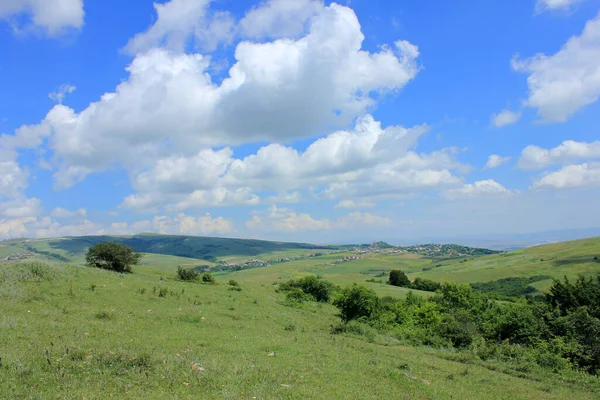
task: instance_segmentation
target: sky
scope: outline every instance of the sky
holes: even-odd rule
[[[337,3],[317,0],[172,0],[168,1],[0,0],[0,238],[47,237],[148,232],[332,243],[380,240],[397,241],[428,237],[481,237],[600,227],[600,0],[447,1],[354,0]]]

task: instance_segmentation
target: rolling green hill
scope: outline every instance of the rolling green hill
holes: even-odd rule
[[[441,282],[448,281],[463,283],[483,282],[512,277],[520,277],[547,276],[560,279],[564,276],[573,278],[580,274],[587,276],[593,275],[600,272],[600,237],[531,247],[506,253],[473,258],[455,259],[437,262],[433,268],[428,268],[424,271],[412,271],[414,276],[419,276]],[[552,278],[532,283],[533,287],[544,290],[550,286]]]
[[[136,267],[133,274],[123,275],[103,270],[54,263],[43,267],[14,264],[0,265],[0,392],[3,399],[37,398],[136,399],[384,399],[400,398],[421,399],[598,399],[600,384],[597,377],[575,373],[561,375],[490,360],[479,361],[448,350],[407,346],[396,339],[367,331],[368,341],[362,332],[332,335],[331,326],[339,323],[336,309],[330,304],[307,303],[301,308],[287,307],[275,286],[248,281],[240,282],[241,291],[233,290],[226,283],[231,274],[214,286],[176,281],[173,273],[142,266]]]
[[[396,248],[390,246],[362,245],[353,247],[341,246],[348,251],[340,253],[337,246],[322,246],[300,243],[289,243],[239,239],[142,234],[133,236],[95,236],[47,239],[15,240],[3,242],[0,248],[0,254],[10,255],[16,252],[31,251],[46,259],[83,264],[85,251],[92,245],[104,241],[117,241],[122,242],[145,254],[141,264],[173,272],[178,266],[209,266],[218,269],[217,262],[225,265],[243,263],[254,258],[271,264],[265,268],[244,267],[233,275],[237,278],[267,284],[277,280],[312,274],[319,275],[341,285],[359,281],[382,295],[404,295],[408,290],[384,285],[390,270],[399,269],[407,273],[412,280],[418,276],[440,282],[481,283],[507,278],[550,277],[530,283],[532,287],[540,291],[546,290],[552,283],[552,278],[575,277],[579,274],[588,276],[600,271],[600,262],[593,257],[600,258],[600,238],[594,238],[527,248],[506,253],[489,254],[483,249],[474,249],[451,245],[425,245]],[[437,248],[446,248],[464,253],[459,257],[437,254]],[[337,262],[344,257],[358,259],[347,262]],[[315,253],[323,255],[316,257],[306,257]]]
[[[82,254],[91,246],[100,242],[113,241],[120,242],[133,248],[138,252],[168,255],[212,261],[217,258],[229,256],[241,256],[250,257],[282,250],[300,249],[304,250],[319,249],[325,249],[329,247],[300,243],[290,243],[243,239],[167,235],[142,234],[131,236],[90,236],[76,237],[53,240],[48,240],[48,244],[51,248],[68,252],[70,254]]]
[[[142,263],[148,265],[153,265],[157,263],[164,268],[174,269],[179,265],[210,265],[217,261],[230,262],[237,262],[260,256],[266,259],[272,258],[294,256],[301,254],[308,254],[315,251],[329,250],[333,247],[299,243],[290,243],[243,239],[150,234],[141,234],[130,236],[89,236],[46,239],[33,239],[11,240],[0,243],[0,256],[4,254],[8,255],[21,252],[33,252],[47,259],[66,262],[83,263],[87,249],[95,244],[110,241],[121,242],[133,248],[138,252],[147,254]]]
[[[412,278],[420,276],[439,281],[484,282],[513,277],[592,275],[600,270],[600,238],[533,247],[509,253],[457,258],[439,257],[408,253],[362,252],[331,253],[234,272],[216,272],[217,286],[177,281],[173,265],[193,265],[210,261],[147,251],[186,251],[184,243],[202,243],[198,249],[213,249],[218,257],[229,260],[257,257],[268,259],[308,253],[324,248],[298,244],[213,239],[141,235],[133,237],[109,237],[127,243],[142,243],[147,254],[143,265],[134,267],[134,274],[120,274],[57,261],[63,257],[81,261],[87,247],[102,238],[73,238],[2,242],[1,255],[34,249],[47,265],[0,263],[0,391],[4,398],[147,398],[328,399],[332,398],[493,399],[598,399],[600,378],[575,371],[554,371],[529,364],[513,364],[494,357],[481,359],[466,352],[447,348],[413,347],[396,337],[362,325],[344,333],[331,334],[339,323],[338,311],[332,304],[308,302],[296,307],[286,302],[286,295],[274,285],[300,276],[316,275],[342,286],[357,282],[376,291],[379,296],[405,297],[409,290],[384,284],[391,269],[402,269]],[[545,290],[547,282],[530,280],[534,286]],[[234,278],[239,286],[226,284]],[[429,297],[430,292],[414,292]]]

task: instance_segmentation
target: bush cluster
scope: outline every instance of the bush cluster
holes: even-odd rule
[[[408,277],[403,271],[397,270],[391,270],[389,276],[388,284],[395,286],[409,288],[417,290],[434,292],[441,288],[441,285],[437,282],[423,278],[418,277],[412,282]]]
[[[177,269],[177,275],[180,280],[187,281],[198,281],[199,279],[200,274],[198,270],[194,268],[184,268],[180,266]]]
[[[414,344],[460,348],[482,359],[496,359],[557,370],[575,368],[594,374],[600,372],[600,274],[594,278],[579,277],[575,282],[555,280],[548,294],[540,301],[522,299],[513,303],[499,302],[467,285],[443,283],[434,296],[426,299],[411,293],[403,300],[388,297],[380,298],[372,291],[357,284],[344,288],[333,304],[339,308],[342,322],[352,321],[361,322],[379,331]],[[357,330],[353,328],[337,328],[338,331]]]
[[[216,281],[212,274],[205,272],[202,276],[202,282],[206,284],[216,284]]]
[[[336,287],[331,283],[314,276],[307,276],[299,279],[295,279],[279,284],[279,290],[286,292],[289,300],[305,301],[310,300],[320,302],[329,302]]]

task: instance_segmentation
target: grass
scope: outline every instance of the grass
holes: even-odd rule
[[[600,397],[598,378],[576,373],[560,375],[538,370],[523,370],[507,364],[477,360],[464,353],[406,346],[394,339],[371,332],[352,331],[332,336],[332,327],[340,324],[336,309],[329,304],[305,303],[300,307],[288,307],[273,283],[304,275],[319,275],[339,285],[358,282],[377,291],[379,295],[404,296],[408,290],[365,280],[374,278],[385,281],[390,269],[403,269],[412,278],[419,276],[440,281],[485,282],[509,277],[590,275],[600,270],[600,264],[592,258],[600,255],[600,238],[531,248],[509,253],[468,259],[432,259],[418,256],[370,254],[355,262],[332,263],[346,254],[333,254],[231,273],[216,274],[217,286],[177,281],[174,269],[190,259],[151,254],[131,274],[121,275],[107,271],[55,262],[0,265],[0,392],[3,398],[145,398],[154,399],[199,398],[211,399],[400,398],[423,399],[588,399]],[[48,241],[34,242],[43,251],[70,253],[51,246]],[[546,280],[532,284],[543,290]],[[240,286],[226,284],[233,278]]]
[[[180,398],[227,399],[384,398],[439,399],[528,399],[597,398],[594,378],[582,376],[580,381],[549,374],[517,373],[506,366],[453,359],[455,355],[431,349],[405,347],[392,339],[378,336],[372,343],[354,335],[331,335],[331,326],[339,323],[335,309],[327,304],[308,303],[300,309],[282,306],[283,295],[275,293],[275,287],[237,278],[243,291],[230,291],[226,280],[215,286],[175,281],[173,274],[147,267],[136,267],[134,274],[121,275],[106,271],[55,263],[31,280],[31,268],[21,265],[0,265],[3,273],[0,288],[20,290],[20,296],[0,294],[0,392],[3,398],[130,398],[171,399]],[[161,288],[166,294],[159,298]]]
[[[450,260],[438,263],[443,266],[424,271],[417,272],[411,277],[418,276],[438,281],[452,281],[461,283],[484,282],[511,277],[527,277],[546,275],[560,280],[564,275],[573,278],[580,274],[587,276],[594,275],[600,271],[600,262],[593,259],[596,257],[600,258],[600,237],[533,247],[502,254],[486,256],[470,259],[465,262],[461,259]],[[542,291],[548,289],[552,283],[552,278],[533,283],[532,286]]]
[[[141,265],[145,266],[149,266],[166,271],[175,272],[178,266],[193,267],[206,265],[210,266],[214,264],[208,261],[189,258],[158,254],[144,253],[144,255],[141,261]]]

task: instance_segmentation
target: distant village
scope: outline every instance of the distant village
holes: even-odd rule
[[[18,262],[31,258],[35,256],[35,254],[30,252],[26,252],[22,253],[17,253],[6,257],[0,258],[0,262],[7,262],[9,263]]]
[[[357,245],[347,245],[339,247],[332,247],[330,251],[326,251],[302,255],[293,256],[267,260],[252,259],[237,263],[230,263],[222,261],[212,268],[207,266],[204,269],[216,271],[236,271],[253,268],[268,267],[274,264],[289,262],[326,255],[342,253],[355,253],[358,255],[347,255],[328,262],[331,264],[345,263],[362,259],[364,255],[373,253],[382,254],[415,254],[432,257],[466,257],[499,253],[498,251],[450,244],[426,244],[396,247],[383,242],[376,242],[371,244]]]

